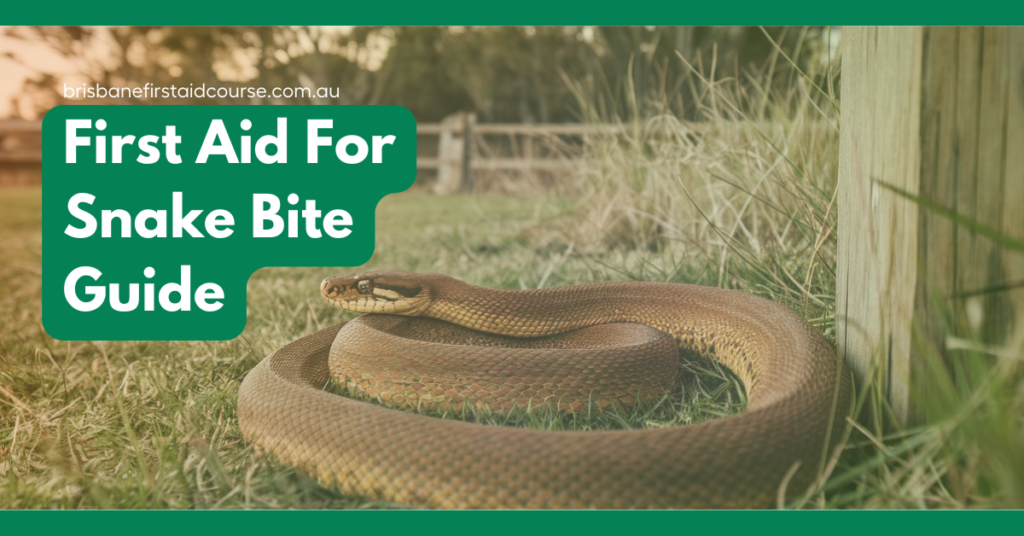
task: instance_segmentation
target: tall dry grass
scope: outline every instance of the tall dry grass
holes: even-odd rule
[[[831,318],[834,293],[836,222],[835,190],[838,167],[838,103],[829,81],[836,63],[821,64],[822,73],[805,73],[780,83],[774,70],[714,78],[717,67],[700,68],[680,58],[678,68],[686,70],[699,121],[683,121],[657,96],[646,100],[636,94],[628,119],[602,116],[585,86],[575,85],[585,118],[593,122],[623,124],[623,134],[594,135],[585,139],[583,160],[570,187],[581,200],[573,222],[566,230],[582,251],[647,251],[669,260],[672,266],[660,266],[665,275],[697,267],[701,282],[756,291],[801,308],[820,323]],[[779,50],[778,63],[790,59]]]
[[[593,87],[575,85],[585,118],[596,123],[618,122],[626,127],[622,134],[589,137],[569,192],[581,200],[564,230],[578,250],[621,277],[709,284],[747,290],[790,305],[832,338],[835,324],[836,224],[836,193],[839,137],[838,58],[830,57],[815,70],[801,68],[779,49],[777,63],[789,63],[795,75],[780,84],[772,70],[721,77],[717,66],[697,67],[680,58],[679,68],[687,70],[700,120],[683,122],[660,98],[635,95],[631,111],[612,117],[594,107]],[[819,493],[800,505],[848,508],[923,508],[1024,507],[1024,321],[1004,346],[994,348],[971,339],[947,309],[930,312],[946,324],[947,339],[959,341],[959,349],[938,348],[916,335],[911,358],[925,371],[928,390],[914,401],[927,417],[911,428],[892,423],[886,404],[864,404],[882,391],[872,380],[862,381],[854,433],[831,478]],[[1018,252],[1013,241],[994,238],[1007,252]]]

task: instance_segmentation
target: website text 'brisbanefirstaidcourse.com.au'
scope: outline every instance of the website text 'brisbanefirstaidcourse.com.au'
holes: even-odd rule
[[[338,98],[342,94],[339,87],[275,87],[271,88],[247,86],[212,86],[204,84],[197,85],[193,84],[185,85],[156,86],[147,82],[144,86],[129,87],[125,86],[104,87],[97,84],[64,85],[63,92],[64,99],[84,99],[107,98],[120,99],[129,98],[138,99],[209,98],[213,99],[276,98],[290,99],[295,98]]]

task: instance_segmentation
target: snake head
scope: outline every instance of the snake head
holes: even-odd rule
[[[348,311],[367,313],[400,314],[410,316],[419,315],[429,307],[431,300],[429,286],[423,283],[423,274],[397,271],[386,271],[382,272],[366,272],[325,278],[321,284],[321,292],[326,301],[335,306]]]

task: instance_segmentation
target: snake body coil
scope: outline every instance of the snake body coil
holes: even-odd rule
[[[248,373],[239,391],[239,419],[244,438],[344,493],[410,505],[449,508],[732,508],[771,507],[806,491],[825,471],[827,461],[844,440],[853,397],[851,376],[820,333],[784,306],[742,292],[679,284],[611,283],[528,291],[500,291],[476,287],[442,275],[384,272],[326,279],[321,288],[328,301],[345,309],[431,318],[436,320],[371,315],[309,335],[278,350]],[[624,431],[546,431],[497,427],[428,417],[330,394],[322,390],[331,375],[394,406],[488,404],[503,408],[549,402],[573,409],[589,398],[603,404],[628,404],[636,394],[657,393],[674,382],[676,366],[657,357],[673,350],[673,339],[678,348],[720,362],[735,372],[746,386],[748,401],[745,413],[688,426]],[[517,362],[521,357],[554,374],[553,380]],[[528,339],[505,349],[506,337],[543,337],[542,343]]]

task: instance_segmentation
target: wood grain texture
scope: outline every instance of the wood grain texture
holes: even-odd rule
[[[1024,257],[940,215],[935,214],[881,186],[884,182],[1019,239],[1024,235],[1024,28],[847,28],[843,37],[842,133],[839,186],[839,268],[837,284],[837,332],[839,349],[863,379],[874,375],[899,420],[905,423],[917,414],[912,402],[928,389],[924,367],[938,364],[920,357],[928,353],[957,358],[944,350],[948,335],[1004,346],[1024,317]]]
[[[892,357],[909,354],[909,334],[913,316],[916,271],[904,254],[917,243],[918,211],[915,205],[902,202],[878,183],[883,182],[914,193],[919,187],[920,88],[923,32],[917,28],[846,28],[843,37],[843,76],[841,121],[837,295],[837,339],[839,350],[862,381],[874,377],[898,413],[906,413],[908,396],[903,388],[909,380],[907,361]]]

